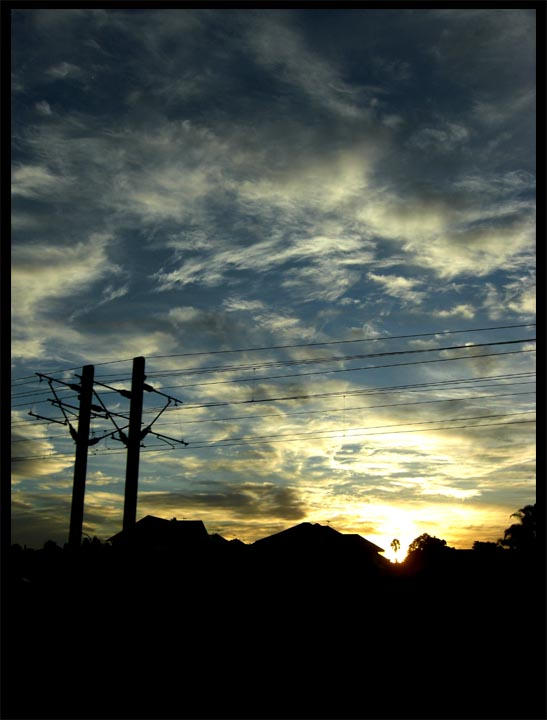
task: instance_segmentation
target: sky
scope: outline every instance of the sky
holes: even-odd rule
[[[39,548],[47,538],[63,544],[68,536],[75,447],[67,427],[28,415],[64,420],[46,381],[39,382],[36,371],[72,383],[83,365],[95,364],[95,379],[117,389],[130,387],[132,357],[145,356],[148,384],[183,401],[165,409],[153,430],[190,443],[186,446],[147,435],[141,455],[137,514],[202,520],[209,531],[250,542],[303,521],[328,523],[339,531],[359,533],[389,551],[393,537],[403,546],[425,531],[460,549],[502,536],[512,513],[535,498],[535,11],[527,9],[15,9],[12,13],[12,541]],[[106,539],[121,529],[125,472],[124,446],[111,437],[89,448],[83,532]],[[94,386],[108,410],[127,415],[128,401],[116,391]],[[144,421],[148,423],[164,408],[164,396],[146,393]],[[97,437],[115,429],[111,421],[95,418],[91,428]],[[55,381],[57,395],[77,407],[76,393]]]

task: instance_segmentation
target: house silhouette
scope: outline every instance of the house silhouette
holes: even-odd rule
[[[266,557],[278,557],[286,561],[297,561],[318,562],[331,561],[341,563],[364,562],[369,565],[379,568],[389,566],[389,561],[380,554],[384,549],[357,534],[344,534],[331,527],[309,522],[305,522],[256,541],[252,546],[254,552]]]
[[[178,520],[174,518],[170,520],[148,515],[139,520],[132,528],[123,530],[108,539],[115,546],[125,546],[150,550],[173,549],[204,546],[210,539],[202,520]]]
[[[304,522],[256,541],[249,546],[237,539],[229,541],[217,533],[208,534],[202,520],[186,520],[168,519],[147,515],[139,520],[131,529],[121,531],[108,539],[112,546],[142,551],[156,551],[183,552],[187,558],[224,557],[247,559],[254,569],[279,564],[287,570],[299,567],[318,568],[322,566],[353,571],[357,568],[367,570],[384,569],[390,566],[389,561],[381,555],[384,549],[357,534],[344,534],[329,526],[316,523]]]

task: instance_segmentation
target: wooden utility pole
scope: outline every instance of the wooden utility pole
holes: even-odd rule
[[[76,450],[72,499],[69,535],[69,546],[74,547],[80,547],[83,521],[85,488],[91,414],[91,406],[94,377],[94,365],[87,365],[83,367],[80,385],[78,427],[75,439],[76,443]]]
[[[123,521],[123,531],[130,530],[136,523],[137,496],[140,448],[142,436],[141,428],[142,418],[145,361],[144,357],[135,357],[133,361],[131,390],[130,395],[130,406],[129,427],[127,443],[127,452],[126,475]]]

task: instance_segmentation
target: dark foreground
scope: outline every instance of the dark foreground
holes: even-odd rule
[[[261,561],[218,554],[189,558],[152,554],[135,556],[102,548],[85,554],[56,553],[10,564],[4,594],[3,718],[428,718],[545,718],[544,599],[543,574],[533,560],[486,561],[463,567],[439,567],[416,571],[357,570],[341,563],[300,559]]]

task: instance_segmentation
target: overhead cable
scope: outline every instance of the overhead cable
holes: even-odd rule
[[[537,422],[533,420],[513,421],[497,423],[475,423],[471,425],[463,425],[435,428],[423,428],[418,430],[386,431],[371,433],[357,433],[347,438],[342,439],[350,440],[356,437],[413,433],[444,431],[454,429],[466,429],[480,427],[496,427],[513,425],[518,424],[529,424]],[[242,446],[260,444],[266,444],[294,442],[302,442],[301,438],[288,437],[290,438],[250,441],[229,443],[222,441],[215,443],[197,446],[191,444],[189,449],[205,449],[209,448]],[[68,453],[51,453],[53,454],[38,456],[25,456],[13,457],[11,461],[21,461],[42,459],[45,460],[72,456]],[[156,445],[160,450],[148,448],[143,448],[140,453],[149,452],[158,452],[176,450],[181,448],[177,446],[168,449],[163,445]],[[126,451],[120,450],[113,450],[100,452],[91,453],[92,456],[104,456],[123,453]],[[316,436],[307,439],[332,440],[338,440],[343,438],[335,436]],[[339,432],[344,432],[342,428]]]
[[[185,424],[192,424],[218,422],[224,422],[236,420],[249,420],[268,417],[277,417],[281,422],[284,418],[296,415],[327,414],[360,410],[393,408],[426,404],[447,403],[460,402],[479,399],[496,399],[501,397],[505,397],[536,394],[534,390],[527,392],[522,392],[495,394],[474,396],[467,396],[459,398],[445,398],[430,400],[362,406],[301,411],[282,414],[272,413],[261,415],[254,415],[230,417],[217,419],[205,419],[189,421],[181,421]],[[40,438],[35,437],[12,440],[12,442],[20,442],[25,440],[30,442],[50,439],[65,438],[65,435],[58,435]],[[158,422],[157,425],[168,425],[172,426],[176,421],[168,421],[164,422]]]
[[[180,411],[204,407],[217,407],[242,404],[247,404],[280,401],[289,401],[303,399],[307,399],[311,397],[325,397],[331,395],[340,395],[361,394],[367,391],[355,390],[348,390],[343,392],[297,395],[267,398],[258,399],[252,398],[248,400],[213,402],[209,403],[195,404],[187,404],[183,407],[179,408],[172,408],[172,411]],[[475,360],[495,356],[501,356],[531,352],[535,352],[535,349],[529,350],[508,351],[501,353],[487,353],[477,356],[462,356],[454,358],[443,358],[431,360],[426,360],[375,366],[368,366],[357,368],[353,368],[352,371],[381,369],[386,368],[435,363],[446,362],[461,360]],[[350,370],[334,370],[328,372],[347,372]],[[152,412],[152,409],[145,412]]]
[[[175,357],[197,356],[268,350],[321,346],[362,342],[376,342],[386,340],[422,337],[478,332],[485,332],[494,330],[535,327],[535,323],[495,326],[479,328],[461,329],[422,333],[350,339],[336,340],[313,343],[305,343],[242,348],[226,350],[206,351],[173,354],[169,355],[158,355],[148,356],[148,359],[159,359]],[[134,358],[126,358],[116,360],[91,363],[95,366],[101,366],[130,361]],[[68,372],[74,370],[81,369],[81,365],[70,368],[62,368],[46,371],[52,373]],[[12,383],[34,377],[33,374],[12,379]]]

